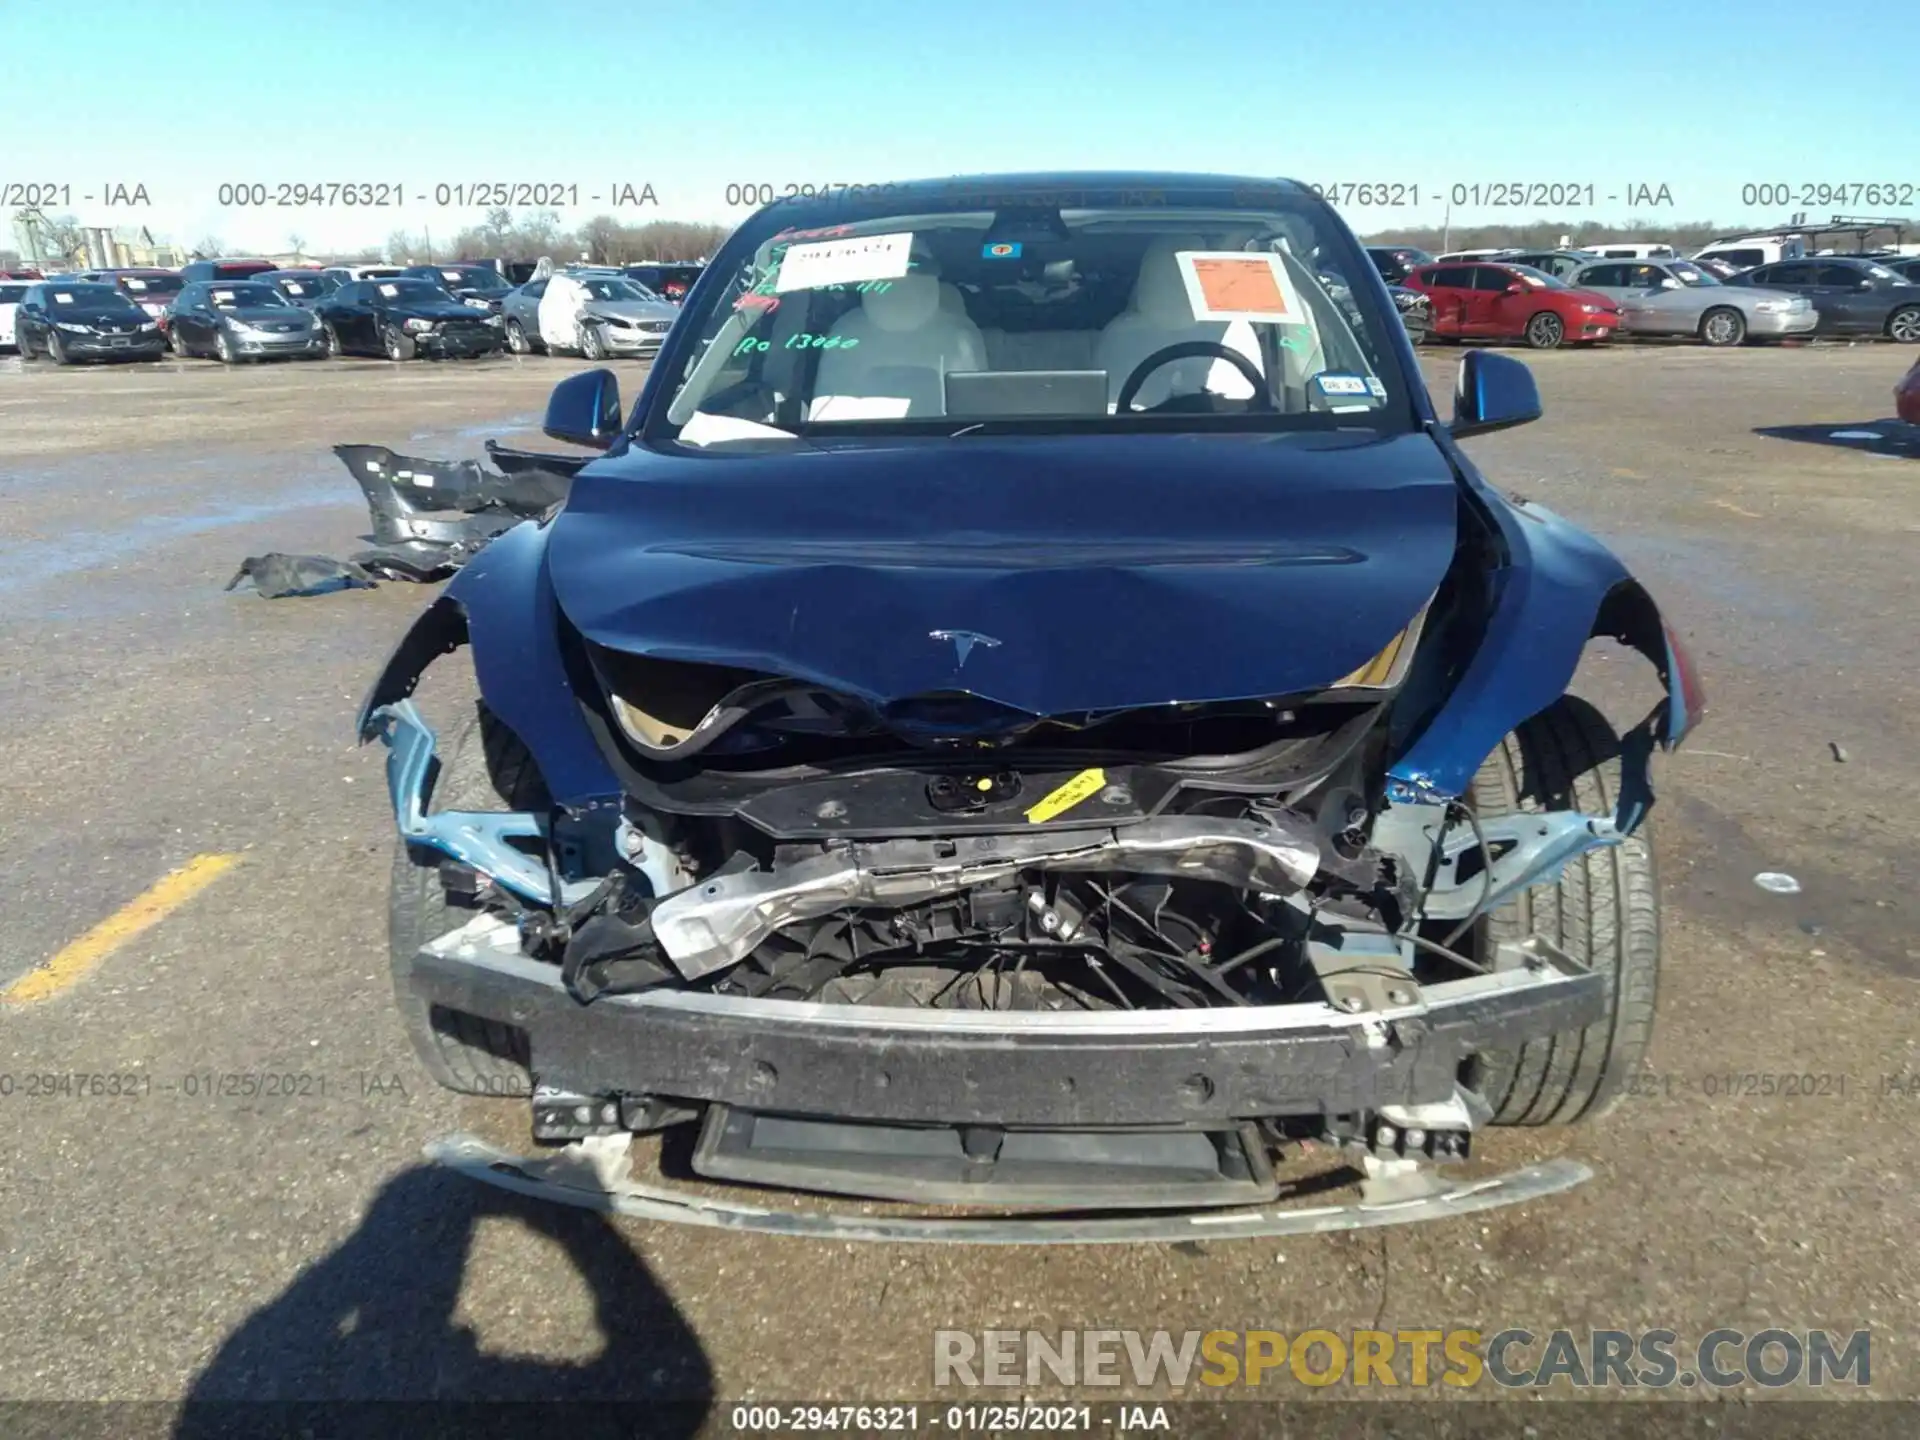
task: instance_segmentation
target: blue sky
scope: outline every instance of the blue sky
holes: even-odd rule
[[[0,183],[64,183],[82,223],[142,225],[185,244],[211,232],[238,249],[375,245],[396,228],[451,234],[481,214],[480,207],[435,204],[435,186],[498,181],[577,184],[583,201],[568,224],[610,207],[585,200],[614,184],[651,185],[660,203],[626,217],[739,220],[727,186],[851,183],[979,171],[1077,168],[1193,169],[1331,182],[1394,181],[1420,194],[1418,206],[1342,207],[1357,230],[1440,221],[1451,187],[1519,180],[1595,187],[1590,207],[1454,208],[1456,223],[1540,217],[1775,222],[1800,205],[1742,204],[1745,184],[1905,183],[1920,215],[1920,114],[1912,84],[1920,11],[1836,11],[1799,3],[1555,3],[1508,14],[1411,4],[1323,5],[1227,0],[832,0],[618,5],[484,0],[149,1],[91,0],[83,6],[0,0],[0,47],[10,75],[0,94]],[[406,198],[400,209],[222,207],[220,182],[397,181]],[[98,200],[111,182],[146,185],[150,206],[107,210]],[[1631,211],[1624,197],[1633,186],[1668,187],[1673,204]],[[1806,205],[1812,214],[1888,212],[1864,203]]]

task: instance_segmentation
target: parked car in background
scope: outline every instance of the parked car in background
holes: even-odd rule
[[[1916,360],[1895,389],[1896,410],[1899,418],[1910,424],[1920,425],[1920,360]]]
[[[621,267],[621,273],[644,287],[656,297],[674,304],[681,303],[706,267],[692,263],[643,263]]]
[[[1920,284],[1877,262],[1839,257],[1790,260],[1744,272],[1728,283],[1737,287],[1769,287],[1807,297],[1818,313],[1818,335],[1884,335],[1901,343],[1920,344]]]
[[[1747,236],[1715,240],[1694,253],[1691,258],[1697,262],[1712,260],[1732,266],[1736,273],[1763,265],[1801,257],[1804,253],[1804,242],[1794,237]]]
[[[259,282],[271,285],[295,305],[310,309],[339,287],[340,281],[318,269],[291,268],[263,273],[257,277]]]
[[[492,313],[499,313],[502,300],[512,288],[496,269],[486,265],[458,263],[445,265],[416,265],[405,268],[401,273],[406,277],[422,279],[439,285],[455,298],[477,309]]]
[[[1508,263],[1527,266],[1569,282],[1574,273],[1597,258],[1590,250],[1520,251],[1501,257]]]
[[[179,275],[184,283],[208,281],[240,281],[278,269],[276,262],[258,258],[228,257],[192,261],[180,268]]]
[[[415,278],[356,281],[342,286],[316,307],[329,352],[381,355],[398,362],[419,356],[468,358],[497,352],[501,347],[500,319],[457,301],[435,283]]]
[[[1897,255],[1878,262],[1908,281],[1920,282],[1920,256]]]
[[[183,289],[169,315],[168,340],[174,353],[183,358],[210,354],[229,365],[245,360],[281,357],[319,359],[327,354],[324,335],[312,312],[292,302],[277,286],[263,281],[193,282]]]
[[[33,284],[19,302],[14,315],[14,343],[24,361],[44,353],[61,365],[84,359],[158,359],[166,347],[157,323],[115,285],[59,279]]]
[[[1612,243],[1608,242],[1588,247],[1597,258],[1640,260],[1678,258],[1679,252],[1670,244],[1651,242]]]
[[[1711,347],[1737,346],[1746,340],[1811,334],[1819,318],[1810,300],[1788,292],[1728,285],[1690,261],[1673,259],[1650,261],[1602,261],[1586,264],[1571,279],[1570,284],[1608,297],[1620,306],[1623,331],[1651,335],[1695,335]]]
[[[1435,257],[1421,248],[1409,246],[1368,246],[1366,253],[1384,280],[1391,285],[1402,285],[1408,273],[1417,266],[1432,263]]]
[[[1740,273],[1742,268],[1723,259],[1715,257],[1700,258],[1696,257],[1690,262],[1725,282]]]
[[[620,274],[573,271],[533,281],[509,293],[501,305],[506,345],[517,354],[538,351],[581,354],[594,360],[614,356],[646,358],[657,352],[678,315],[678,308]]]
[[[1432,333],[1435,338],[1519,340],[1534,348],[1555,348],[1565,342],[1586,343],[1607,340],[1620,326],[1619,308],[1605,296],[1574,288],[1544,272],[1507,263],[1448,264],[1443,262],[1415,269],[1406,285],[1427,295],[1432,307]]]
[[[35,281],[44,278],[42,272],[36,268],[28,267],[12,269],[0,269],[0,281]]]
[[[176,271],[152,267],[105,269],[82,272],[77,278],[91,282],[115,285],[151,317],[158,319],[163,316],[186,283]]]
[[[0,348],[11,348],[15,347],[14,317],[19,303],[31,287],[31,282],[24,280],[0,280]]]
[[[1492,248],[1466,250],[1446,253],[1436,257],[1434,263],[1450,263],[1473,262],[1498,258],[1504,259],[1518,253],[1517,247],[1496,247]]]
[[[327,266],[319,273],[329,276],[342,285],[356,281],[372,279],[389,279],[401,276],[404,267],[388,264],[354,264]]]

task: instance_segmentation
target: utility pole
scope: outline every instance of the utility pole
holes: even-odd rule
[[[1449,197],[1446,207],[1443,225],[1443,231],[1442,254],[1451,252],[1451,201]]]

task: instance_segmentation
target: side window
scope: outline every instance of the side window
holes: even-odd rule
[[[524,294],[536,299],[543,297],[549,282],[543,279],[528,283],[524,288]]]
[[[1463,266],[1443,266],[1424,272],[1427,278],[1426,282],[1431,286],[1443,288],[1472,288],[1472,268]]]
[[[1821,264],[1817,271],[1817,283],[1822,285],[1851,288],[1857,286],[1858,282],[1869,277],[1852,267],[1830,264]]]
[[[1472,289],[1483,292],[1504,293],[1516,278],[1508,271],[1490,266],[1473,267],[1473,278]]]
[[[1779,285],[1805,285],[1813,283],[1813,265],[1801,262],[1790,262],[1771,267],[1763,273],[1763,283]]]
[[[1628,283],[1631,288],[1653,288],[1658,286],[1668,277],[1664,269],[1660,266],[1649,264],[1637,264],[1629,267],[1629,279]]]
[[[349,282],[342,285],[335,293],[334,298],[338,303],[348,305],[363,303],[363,285],[358,282]]]

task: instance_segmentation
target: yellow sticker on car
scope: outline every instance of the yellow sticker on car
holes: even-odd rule
[[[1051,792],[1026,812],[1029,823],[1044,823],[1073,808],[1105,788],[1106,778],[1103,769],[1095,768],[1080,772]]]

